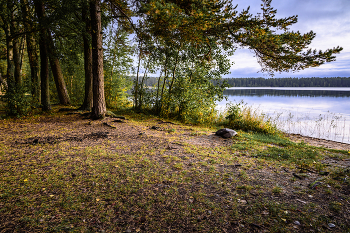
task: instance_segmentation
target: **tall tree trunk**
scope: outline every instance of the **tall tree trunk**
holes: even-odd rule
[[[38,103],[40,102],[40,93],[39,82],[40,84],[39,75],[39,61],[36,46],[36,42],[35,40],[32,32],[30,32],[32,29],[31,20],[29,16],[30,12],[29,12],[27,0],[21,0],[22,10],[23,19],[24,23],[24,30],[28,32],[26,35],[27,52],[31,71],[31,93],[34,101]]]
[[[14,70],[13,51],[13,42],[11,38],[9,29],[8,27],[3,31],[5,31],[6,39],[6,48],[7,54],[6,52],[7,64],[7,73],[6,75],[7,77],[8,89],[9,87],[8,91],[11,91],[11,89],[13,85],[14,79],[13,81],[14,75]]]
[[[173,71],[173,75],[171,83],[169,87],[169,98],[171,98],[171,93],[172,89],[175,79],[175,74],[178,62],[179,53],[180,49],[179,48],[177,54],[174,67]]]
[[[94,119],[96,119],[104,117],[106,112],[106,105],[104,93],[104,85],[103,62],[103,55],[102,38],[101,17],[100,0],[91,0],[90,5],[91,24],[92,36],[92,62],[93,84],[93,105],[91,117]]]
[[[139,103],[138,99],[139,85],[139,71],[141,63],[141,48],[140,51],[138,59],[138,65],[136,79],[134,90],[134,105],[135,109],[137,109],[139,104],[137,103]]]
[[[50,30],[47,30],[47,34],[48,44],[47,48],[48,48],[49,59],[52,72],[54,78],[59,99],[61,105],[68,105],[70,104],[70,100],[66,85],[64,80],[63,75],[59,61],[56,51],[53,39],[51,35]]]
[[[39,61],[36,46],[36,42],[33,36],[34,35],[28,34],[26,39],[27,45],[27,53],[28,55],[31,72],[31,80],[32,84],[31,87],[31,91],[32,95],[35,100],[35,101],[40,102],[40,91],[39,84],[40,86],[39,71]]]
[[[43,111],[46,111],[51,110],[50,98],[49,89],[49,67],[47,50],[47,46],[46,42],[47,40],[46,31],[43,26],[44,5],[43,5],[41,0],[35,0],[34,2],[36,11],[39,21],[39,25],[41,29],[40,32],[39,46],[40,50],[41,72],[40,71],[41,83],[41,99],[42,107]]]
[[[161,78],[162,76],[162,71],[158,80],[157,88],[156,101],[156,113],[159,114],[161,110],[160,108],[162,99],[162,96],[159,96]],[[165,75],[163,82],[163,87],[164,89],[164,84],[166,80],[167,72],[167,65],[168,57],[166,56],[164,67],[164,71]],[[162,93],[163,95],[163,90]]]
[[[89,35],[91,36],[91,23],[88,16],[86,9],[88,7],[82,6],[82,17],[86,25],[85,32],[83,32],[84,52],[84,60],[85,82],[85,96],[83,104],[79,109],[91,111],[93,104],[93,92],[92,88],[93,84],[92,63],[92,52],[90,40]]]
[[[21,88],[22,83],[21,70],[21,58],[19,44],[19,38],[15,37],[15,35],[18,29],[18,23],[15,22],[15,17],[13,9],[10,14],[9,30],[10,36],[12,43],[12,56],[14,68],[14,72],[13,74],[16,87]],[[8,7],[13,7],[15,6],[10,3],[8,3]],[[13,8],[10,8],[8,9],[12,9]],[[17,88],[15,89],[18,90]]]
[[[21,66],[22,59],[21,59],[19,38],[14,38],[13,41],[13,53],[14,71],[14,77],[15,83],[17,88],[20,88],[22,85]],[[12,28],[15,26],[13,25],[10,27]],[[12,35],[15,33],[11,33]]]

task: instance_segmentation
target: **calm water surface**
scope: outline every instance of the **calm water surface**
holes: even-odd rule
[[[243,101],[258,112],[264,114],[272,119],[280,129],[288,133],[295,133],[303,135],[337,141],[346,143],[350,143],[350,88],[290,88],[277,87],[273,88],[269,87],[252,88],[240,87],[227,89],[224,93],[228,98],[228,101],[224,100],[218,103],[218,110],[224,110],[227,103],[231,102],[233,103]]]

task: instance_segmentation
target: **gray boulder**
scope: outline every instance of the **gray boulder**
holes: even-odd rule
[[[230,138],[238,134],[237,133],[237,132],[231,129],[227,128],[223,128],[223,129],[218,130],[216,133],[217,136],[221,136],[223,138]]]

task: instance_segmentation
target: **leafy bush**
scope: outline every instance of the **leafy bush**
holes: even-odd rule
[[[252,131],[260,133],[269,134],[273,135],[279,133],[279,132],[275,125],[268,119],[263,115],[260,114],[255,110],[248,106],[242,101],[234,104],[228,104],[227,110],[226,123],[226,127],[234,129],[238,129],[246,131]]]
[[[6,114],[10,116],[20,117],[28,114],[31,109],[29,102],[30,102],[30,96],[26,96],[26,90],[28,90],[24,87],[18,87],[14,88],[14,84],[12,87],[10,84],[8,89],[7,87],[6,94],[2,97],[5,101],[6,105]]]

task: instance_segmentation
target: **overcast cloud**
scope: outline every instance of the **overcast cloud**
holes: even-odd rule
[[[313,49],[324,50],[338,46],[343,47],[343,51],[335,56],[337,57],[336,62],[328,63],[316,68],[311,68],[294,73],[276,73],[274,77],[350,77],[350,0],[273,0],[272,5],[277,11],[276,17],[280,18],[294,15],[298,15],[298,22],[290,28],[294,31],[298,31],[305,33],[312,30],[316,33],[316,37],[310,46]],[[231,69],[231,73],[225,77],[269,77],[265,74],[260,72],[260,67],[250,51],[246,49],[241,49],[236,51],[231,60],[235,63]],[[240,11],[250,6],[250,12],[254,14],[261,12],[261,0],[234,0],[238,5],[238,10]]]

